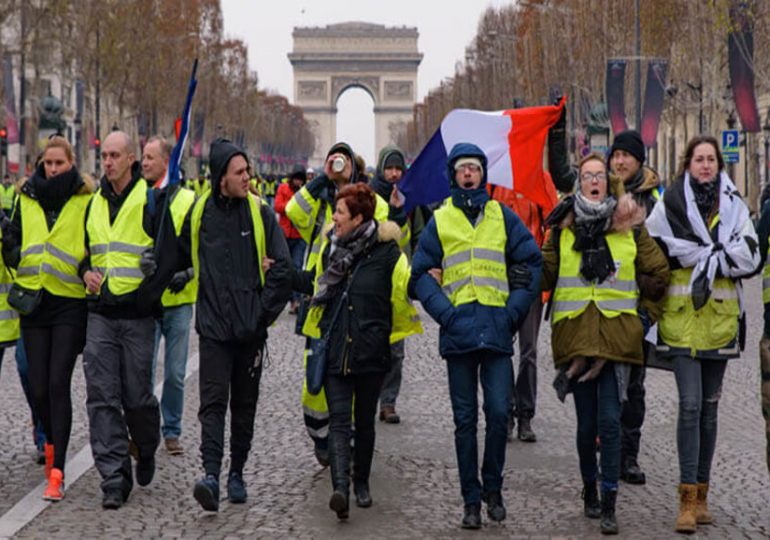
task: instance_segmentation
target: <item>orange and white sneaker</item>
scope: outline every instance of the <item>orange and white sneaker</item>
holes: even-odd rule
[[[54,456],[54,445],[47,443],[44,444],[45,462],[45,476],[48,480],[53,466]]]
[[[48,481],[48,485],[43,495],[43,499],[56,502],[62,500],[64,496],[64,484],[63,471],[57,468],[52,468]]]

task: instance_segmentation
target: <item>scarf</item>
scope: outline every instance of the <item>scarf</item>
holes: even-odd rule
[[[645,178],[644,171],[644,167],[640,167],[635,176],[624,183],[624,191],[627,193],[635,193],[641,187],[644,182]]]
[[[463,189],[456,185],[451,187],[451,196],[453,204],[473,220],[476,219],[486,203],[489,199],[489,195],[486,189],[483,185],[478,188],[470,190]]]
[[[617,202],[614,196],[608,196],[600,202],[593,202],[585,198],[579,190],[574,194],[574,208],[575,218],[574,233],[576,238],[573,249],[581,254],[581,263],[580,272],[586,280],[601,283],[615,272],[615,265],[605,238],[605,233],[610,229],[612,218]]]
[[[700,210],[689,172],[675,182],[666,192],[661,202],[656,205],[646,222],[646,227],[651,235],[666,246],[670,258],[676,259],[682,268],[694,268],[687,289],[692,298],[694,309],[700,309],[708,301],[717,272],[735,281],[741,313],[744,309],[742,286],[738,279],[754,272],[760,266],[759,242],[750,218],[748,209],[728,175],[723,170],[714,185],[718,186],[719,222],[716,241],[713,240],[708,226]],[[705,205],[706,197],[702,195],[701,202]]]
[[[76,193],[84,183],[76,168],[74,166],[69,170],[53,177],[46,179],[43,166],[41,163],[37,168],[26,184],[23,186],[22,190],[25,194],[38,201],[45,212],[59,212],[72,195]]]
[[[311,301],[311,305],[327,304],[335,297],[343,285],[347,274],[361,254],[377,241],[377,227],[374,219],[361,224],[347,235],[339,238],[332,230],[330,234],[330,243],[328,262],[325,270],[318,280],[318,290]]]
[[[695,179],[690,177],[690,187],[692,188],[695,202],[700,213],[704,220],[707,221],[718,199],[719,175],[715,178],[708,182],[702,183]]]

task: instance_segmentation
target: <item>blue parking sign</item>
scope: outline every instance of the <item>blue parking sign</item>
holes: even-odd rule
[[[730,163],[737,163],[739,160],[739,130],[723,130],[721,139],[722,145],[722,151],[725,162]]]

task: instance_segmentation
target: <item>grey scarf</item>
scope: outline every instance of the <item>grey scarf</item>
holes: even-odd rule
[[[610,229],[612,218],[617,202],[614,196],[608,196],[600,202],[592,202],[585,198],[579,190],[575,193],[574,207],[575,219],[574,233],[576,238],[574,249],[582,254],[580,272],[586,280],[601,283],[614,272],[615,268],[604,234]]]

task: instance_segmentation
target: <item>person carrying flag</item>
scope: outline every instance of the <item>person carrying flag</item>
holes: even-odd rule
[[[247,156],[244,151],[229,140],[220,138],[212,142],[209,153],[212,177],[212,191],[195,201],[189,225],[182,233],[183,242],[189,243],[198,286],[195,327],[199,337],[200,366],[199,371],[200,406],[198,416],[201,426],[201,454],[205,476],[194,484],[193,496],[205,511],[219,511],[219,478],[223,454],[225,419],[229,402],[231,415],[230,464],[227,488],[230,503],[245,503],[247,496],[243,470],[251,445],[268,328],[278,317],[291,295],[292,264],[287,245],[272,209],[250,194]],[[271,263],[268,271],[263,270],[263,259]]]
[[[475,144],[459,143],[452,147],[447,160],[447,170],[450,180],[450,196],[436,212],[422,233],[414,258],[409,286],[410,296],[419,299],[426,310],[440,325],[439,353],[446,360],[450,395],[455,425],[455,443],[464,508],[462,528],[477,529],[481,527],[481,501],[486,501],[488,518],[498,522],[505,519],[506,511],[501,495],[511,393],[513,336],[526,316],[537,295],[542,267],[542,256],[532,236],[517,216],[508,208],[490,199],[486,189],[487,177],[487,157]],[[479,378],[483,389],[486,431],[481,483],[479,477],[477,438],[478,393]]]
[[[188,252],[180,254],[186,268],[174,273],[168,288],[161,297],[163,316],[155,321],[155,341],[152,372],[154,377],[161,337],[165,337],[164,380],[160,406],[162,418],[162,433],[166,450],[170,455],[180,455],[184,453],[180,440],[184,400],[184,385],[190,328],[194,304],[197,293],[197,281],[193,279],[192,263]],[[171,190],[169,208],[175,231],[178,236],[186,219],[189,219],[189,214],[195,199],[195,193],[179,185],[169,187],[164,184],[173,147],[161,136],[152,136],[143,148],[142,169],[145,180],[152,184],[154,189],[164,192]]]

